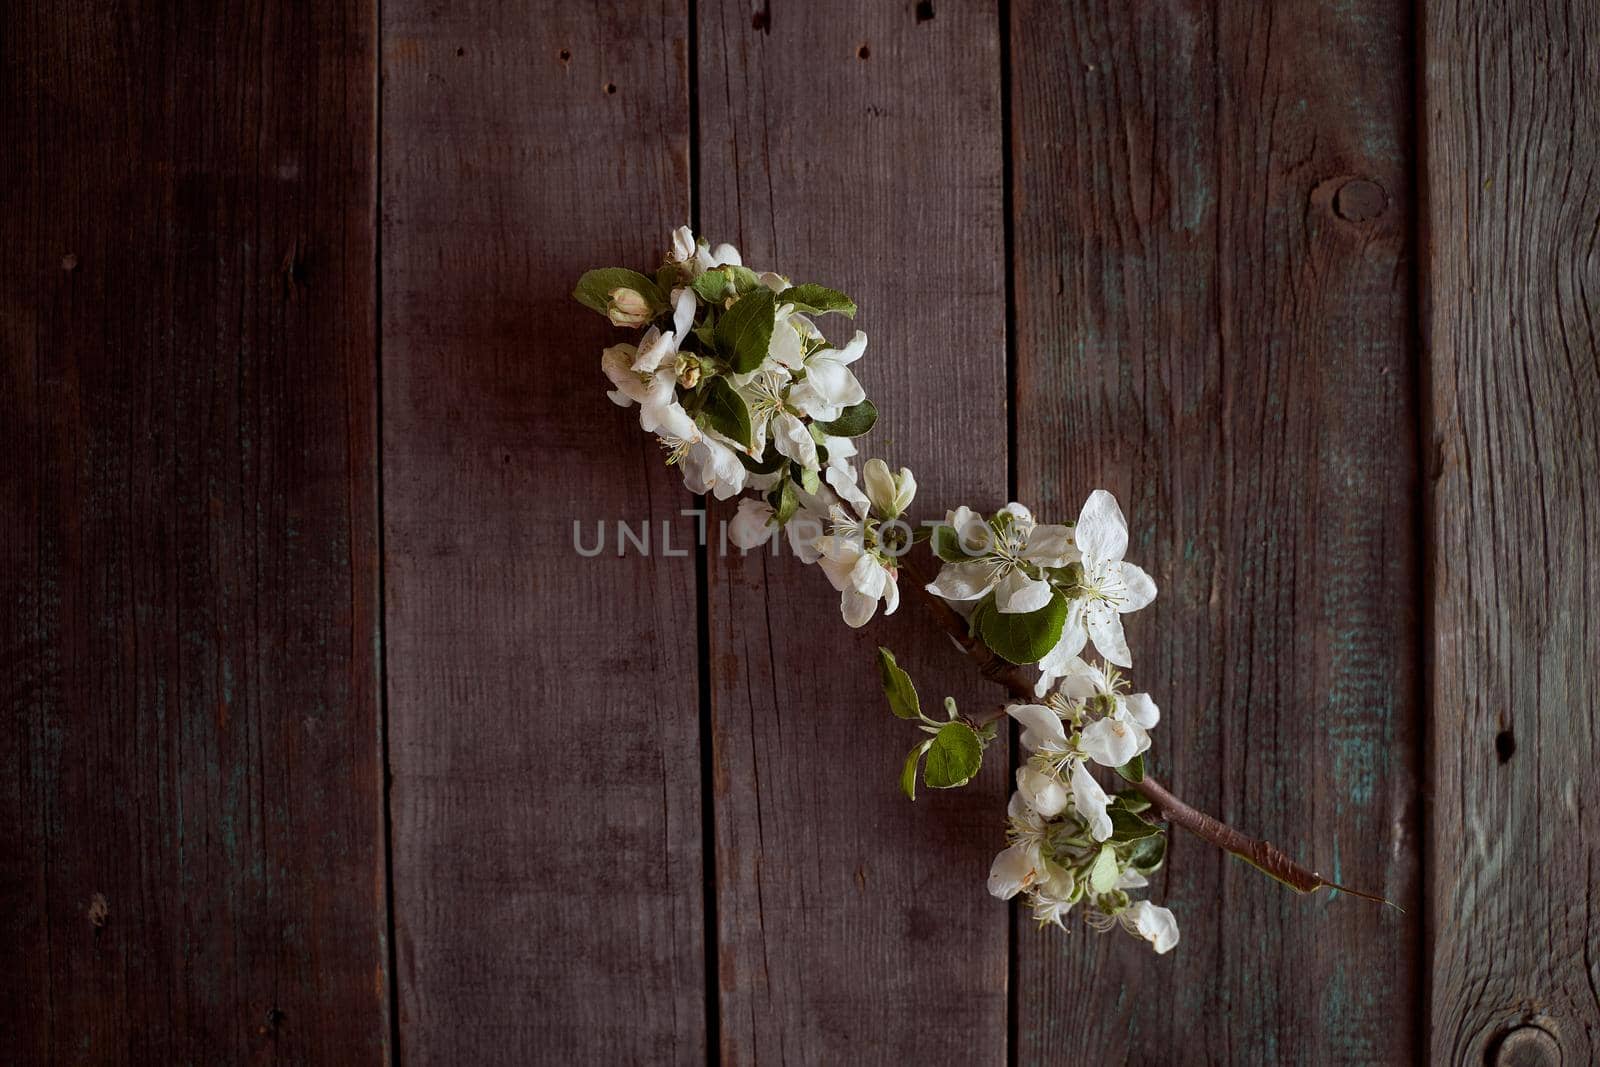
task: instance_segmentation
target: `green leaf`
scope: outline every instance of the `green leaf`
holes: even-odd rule
[[[750,472],[760,474],[768,474],[775,473],[784,463],[785,459],[770,443],[766,452],[760,460],[755,459],[742,452],[735,453],[741,462]]]
[[[815,495],[819,492],[821,485],[819,472],[812,468],[802,468],[801,475],[801,484],[807,493]]]
[[[910,800],[915,800],[916,784],[916,775],[919,762],[925,752],[933,745],[934,741],[930,738],[913,748],[907,757],[903,766],[900,778],[900,787]]]
[[[641,293],[657,312],[665,310],[668,306],[667,298],[654,281],[643,274],[623,268],[604,268],[586,272],[580,279],[573,293],[574,298],[586,306],[602,314],[606,314],[610,303],[610,293],[619,288],[631,288]]]
[[[1144,761],[1142,753],[1135,756],[1126,763],[1116,768],[1117,773],[1126,780],[1135,783],[1142,782],[1144,775]]]
[[[906,671],[898,665],[892,652],[881,645],[878,650],[881,680],[893,714],[902,719],[914,720],[921,718],[920,703],[915,687]]]
[[[1166,848],[1166,835],[1158,834],[1136,841],[1129,852],[1129,865],[1142,874],[1149,875],[1159,868],[1163,862]]]
[[[984,600],[974,614],[973,621],[982,640],[997,654],[1015,664],[1035,664],[1052,650],[1059,641],[1068,613],[1068,602],[1059,592],[1053,592],[1049,603],[1038,611],[1022,614],[999,613],[991,597]]]
[[[1097,894],[1109,892],[1115,884],[1119,873],[1114,847],[1109,842],[1102,845],[1101,849],[1092,866],[1089,877],[1091,889]]]
[[[1152,806],[1150,800],[1134,789],[1124,789],[1117,792],[1112,802],[1125,810],[1135,813],[1140,813],[1146,811]]]
[[[845,295],[835,290],[817,284],[803,284],[785,289],[779,295],[779,302],[794,304],[797,311],[814,314],[840,313],[852,319],[858,310],[856,304]]]
[[[717,352],[730,362],[737,373],[747,373],[756,370],[767,356],[774,327],[775,306],[773,293],[764,286],[743,296],[717,321],[714,331]]]
[[[713,269],[703,273],[692,281],[692,287],[702,300],[710,304],[720,305],[728,296],[735,295],[734,281],[729,273],[719,269]]]
[[[964,723],[952,722],[942,726],[932,740],[924,771],[924,782],[932,788],[952,788],[964,785],[980,770],[982,758],[982,743],[975,730]]]
[[[791,480],[784,478],[774,488],[769,497],[769,502],[775,511],[775,521],[780,528],[786,525],[798,509],[799,502]]]
[[[1108,812],[1112,825],[1112,834],[1110,840],[1120,843],[1133,842],[1162,833],[1158,827],[1146,821],[1139,815],[1120,807],[1110,807]]]
[[[852,438],[862,436],[871,430],[878,418],[877,410],[870,400],[864,400],[859,403],[845,408],[837,419],[824,422],[814,422],[812,426],[819,427],[827,434],[832,436]]]
[[[751,446],[752,425],[746,403],[729,382],[724,377],[716,377],[709,380],[705,387],[702,411],[713,429],[747,448]]]
[[[958,533],[951,525],[940,525],[933,528],[932,547],[934,552],[943,561],[949,563],[966,562],[972,558],[962,550]]]

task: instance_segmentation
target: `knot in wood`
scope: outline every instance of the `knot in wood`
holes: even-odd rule
[[[1487,1061],[1494,1067],[1554,1067],[1564,1062],[1560,1044],[1553,1034],[1538,1025],[1524,1024],[1512,1028],[1503,1033],[1493,1046]]]
[[[1381,186],[1371,180],[1358,178],[1345,182],[1334,195],[1333,208],[1338,217],[1353,222],[1367,222],[1380,216],[1387,207],[1387,196]]]

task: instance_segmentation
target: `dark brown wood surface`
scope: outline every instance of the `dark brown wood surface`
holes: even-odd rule
[[[1433,791],[1427,912],[1432,929],[1431,1054],[1436,1063],[1590,1064],[1600,1057],[1600,833],[1593,801],[1600,744],[1600,204],[1600,89],[1600,10],[1581,0],[1559,3],[1430,4],[1425,17],[1426,89],[1428,435],[1422,449],[1432,486],[1428,500]]]
[[[1018,933],[1018,1053],[1022,1063],[1098,1057],[1156,1063],[1185,1045],[1225,1062],[1411,1062],[1416,1035],[1408,1005],[1417,995],[1419,825],[1414,776],[1417,729],[1414,394],[1410,341],[1408,17],[1388,3],[1246,5],[1223,3],[1096,4],[1044,35],[1052,4],[1018,3],[1012,12],[1019,494],[1067,520],[1094,486],[1111,488],[1131,519],[1132,557],[1162,585],[1157,603],[1128,621],[1136,682],[1163,706],[1151,766],[1193,804],[1281,844],[1328,876],[1400,901],[1409,915],[1327,895],[1301,899],[1199,841],[1177,836],[1156,892],[1177,913],[1184,941],[1168,958],[1126,938]]]
[[[378,704],[373,199],[374,61],[371,5],[218,5],[179,12],[159,3],[100,6],[22,2],[0,8],[0,232],[5,250],[0,300],[0,515],[0,657],[5,665],[6,739],[0,743],[0,1058],[10,1063],[373,1062],[388,1055]]]
[[[897,790],[899,766],[921,735],[888,713],[877,683],[876,644],[891,645],[936,708],[940,693],[993,702],[996,697],[908,600],[899,613],[853,633],[839,619],[838,597],[821,573],[788,554],[724,555],[711,545],[709,602],[721,1049],[728,1063],[1003,1062],[1006,1048],[1007,915],[983,890],[988,864],[1002,840],[1008,772],[1005,745],[992,748],[981,778],[963,792],[924,791],[914,805]],[[929,21],[898,5],[868,12],[849,2],[780,7],[753,21],[747,3],[701,3],[699,64],[701,216],[708,237],[738,243],[748,262],[839,288],[857,300],[870,344],[854,370],[884,416],[861,451],[916,468],[922,500],[998,507],[1006,484],[1003,228],[998,21],[991,5],[950,6]],[[961,397],[955,437],[940,416],[954,397]],[[839,342],[855,327],[836,318],[823,324]]]
[[[689,210],[687,24],[684,6],[480,4],[458,10],[395,0],[383,5],[383,367],[387,657],[401,1052],[407,1063],[703,1062],[705,1041],[696,599],[693,556],[615,555],[615,522],[673,524],[681,552],[694,526],[678,512],[693,503],[636,418],[606,401],[600,347],[630,337],[577,306],[568,295],[581,271],[598,264],[649,266]],[[613,526],[608,553],[586,560],[573,550],[573,521]]]
[[[0,5],[0,650],[7,716],[0,742],[0,1062],[399,1063],[1586,1063],[1600,1056],[1600,932],[1594,916],[1600,440],[1597,16],[1582,0],[1101,3],[599,3],[47,4]],[[1407,912],[1326,894],[1303,899],[1181,835],[1153,894],[1177,911],[1184,940],[1163,958],[1124,935],[1042,933],[983,891],[1011,783],[1004,744],[969,789],[899,796],[899,762],[917,736],[882,706],[872,650],[889,644],[933,700],[996,700],[912,604],[851,633],[823,576],[786,556],[723,556],[718,540],[692,551],[692,498],[629,413],[605,401],[599,348],[625,338],[568,297],[588,266],[653,266],[671,228],[689,220],[765,265],[852,293],[872,343],[856,370],[884,414],[864,451],[917,470],[919,517],[1019,497],[1049,518],[1070,519],[1096,485],[1118,493],[1161,598],[1129,622],[1139,681],[1162,704],[1153,768],[1185,798]],[[651,553],[618,552],[617,522],[650,529]]]

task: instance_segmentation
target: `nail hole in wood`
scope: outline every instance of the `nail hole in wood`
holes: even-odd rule
[[[613,83],[607,82],[604,87],[604,92],[608,95],[614,95],[617,91],[617,86]]]
[[[78,258],[75,254],[69,253],[64,255],[61,261],[61,267],[64,271],[71,272],[77,268],[78,264]]]
[[[934,12],[931,0],[919,0],[915,8],[915,14],[916,22],[919,23],[930,21],[934,18]]]
[[[864,43],[858,47],[857,54],[858,58],[862,60],[866,60],[870,58],[870,47]]]
[[[566,48],[562,48],[558,54],[560,61],[564,63],[569,62],[571,58],[571,51]]]
[[[770,34],[770,12],[764,8],[752,12],[752,29],[758,31]]]
[[[458,47],[455,53],[457,57],[463,57],[466,51],[464,47]]]
[[[1516,750],[1516,743],[1513,732],[1508,729],[1498,733],[1495,739],[1495,747],[1499,762],[1503,765],[1509,762]]]

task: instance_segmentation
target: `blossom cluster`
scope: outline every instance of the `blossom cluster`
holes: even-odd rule
[[[621,267],[587,272],[573,295],[620,327],[644,329],[637,342],[608,346],[600,366],[613,387],[608,396],[621,407],[639,407],[640,428],[655,435],[691,491],[726,500],[750,489],[762,495],[742,501],[729,535],[743,549],[755,548],[784,528],[796,553],[807,563],[818,563],[841,597],[841,615],[852,628],[864,625],[882,604],[887,615],[898,606],[896,555],[908,542],[898,529],[886,530],[913,500],[917,485],[909,469],[894,475],[880,459],[869,462],[858,479],[854,439],[871,430],[877,412],[850,368],[865,352],[868,336],[859,330],[841,347],[827,340],[814,319],[833,313],[853,318],[856,305],[840,292],[817,284],[796,284],[778,273],[747,268],[734,245],[711,246],[684,226],[672,234],[670,253],[653,278]]]
[[[1009,846],[993,861],[989,891],[1005,900],[1024,893],[1037,920],[1058,925],[1078,902],[1086,903],[1090,925],[1121,925],[1166,952],[1178,942],[1177,925],[1170,911],[1146,901],[1131,902],[1127,890],[1143,887],[1164,856],[1164,836],[1140,815],[1149,804],[1133,789],[1109,796],[1089,770],[1092,762],[1137,783],[1160,709],[1146,693],[1132,693],[1118,667],[1132,666],[1120,617],[1151,603],[1156,584],[1142,569],[1122,559],[1128,546],[1128,524],[1110,492],[1093,492],[1072,526],[1037,523],[1028,509],[1013,502],[987,520],[964,507],[950,513],[934,544],[945,565],[927,590],[966,612],[973,629],[993,650],[1015,663],[1037,663],[1041,672],[1035,692],[1043,702],[1011,705],[1006,712],[1022,726],[1021,743],[1031,755],[1016,774],[1016,790],[1009,807]],[[1080,655],[1091,643],[1104,662],[1094,666]]]
[[[605,347],[600,361],[613,403],[638,410],[641,428],[655,435],[691,491],[726,500],[748,490],[728,531],[735,544],[749,551],[783,533],[802,562],[818,564],[840,596],[841,615],[854,628],[899,606],[899,558],[925,535],[902,518],[917,495],[914,475],[872,458],[857,475],[855,439],[871,430],[878,413],[850,368],[864,353],[868,337],[858,329],[842,347],[827,340],[815,320],[834,313],[853,319],[856,305],[838,291],[746,267],[733,245],[711,246],[684,227],[673,233],[671,252],[652,277],[620,267],[589,271],[573,295],[619,327],[643,331],[636,341]],[[962,506],[931,526],[932,549],[944,564],[927,591],[953,605],[982,644],[1011,663],[1038,666],[1037,702],[1010,706],[1029,754],[1009,807],[1008,847],[993,862],[988,889],[1005,900],[1023,894],[1039,921],[1061,926],[1073,906],[1084,902],[1086,922],[1101,929],[1119,924],[1167,952],[1179,939],[1171,911],[1129,896],[1163,860],[1165,838],[1139,814],[1149,806],[1134,789],[1108,795],[1089,768],[1096,764],[1138,783],[1159,710],[1146,693],[1131,693],[1119,669],[1132,666],[1121,619],[1155,599],[1155,583],[1125,559],[1128,525],[1111,494],[1096,490],[1073,524],[1044,524],[1015,502],[988,518]],[[928,735],[906,756],[900,786],[914,800],[918,773],[930,788],[957,788],[975,777],[996,723],[965,720],[949,697],[943,722],[924,714],[912,681],[886,648],[879,663],[892,712]],[[1082,657],[1091,644],[1103,662],[1096,667]]]

